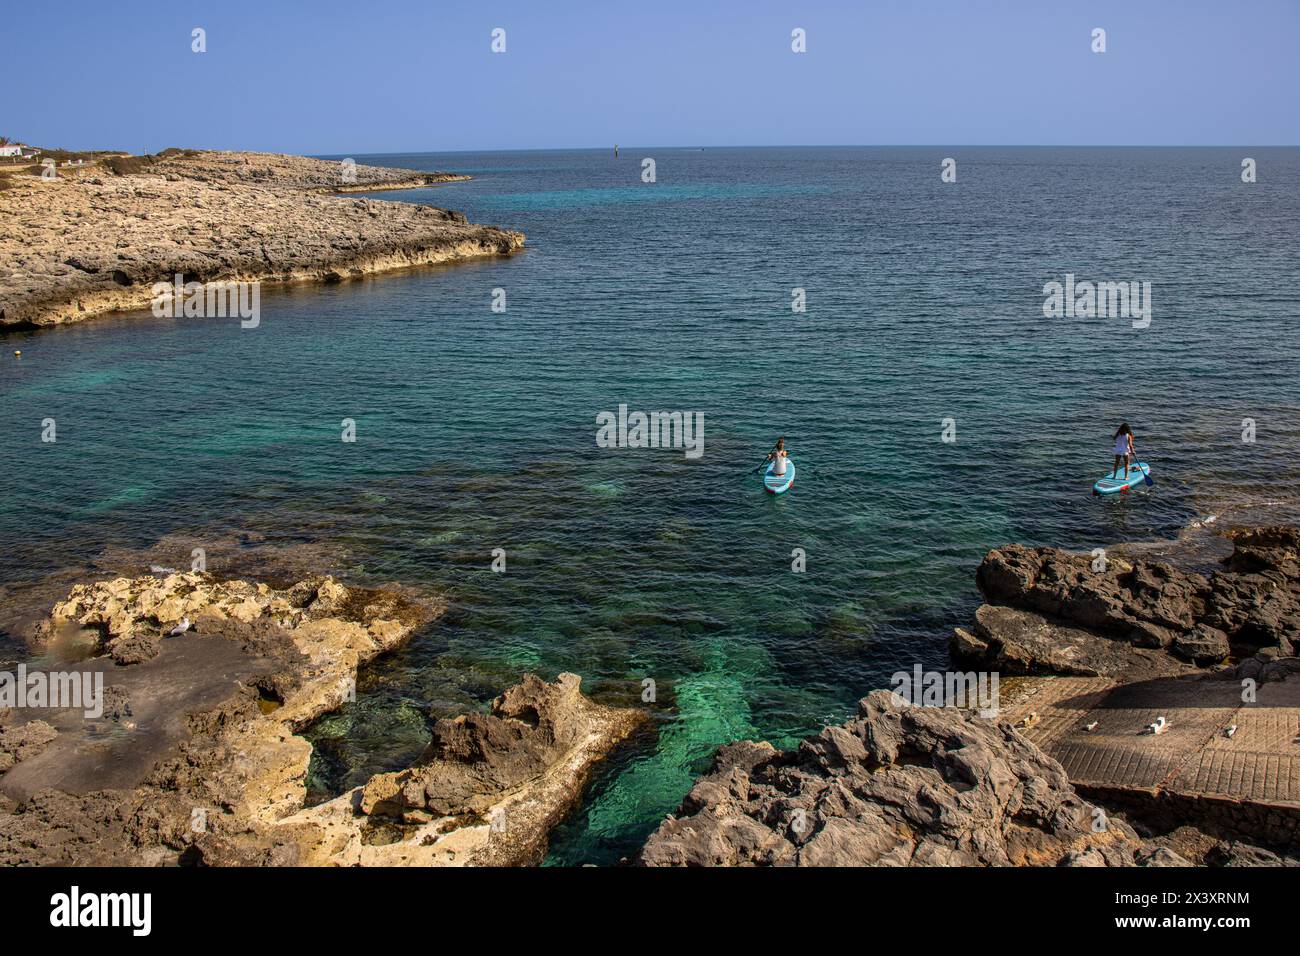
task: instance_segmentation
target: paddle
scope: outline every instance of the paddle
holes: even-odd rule
[[[771,459],[771,451],[769,454],[760,464],[745,474],[752,474],[766,467]],[[777,447],[774,445],[773,450]]]
[[[1135,467],[1138,463],[1138,456],[1137,456],[1135,444],[1130,437],[1131,446],[1132,463]],[[1147,486],[1153,486],[1154,482],[1150,475],[1149,470],[1143,470],[1143,477],[1144,481]]]
[[[1139,463],[1135,445],[1130,436],[1131,448],[1130,454],[1131,456],[1131,464],[1135,466]],[[1148,486],[1154,486],[1154,481],[1150,474],[1149,470],[1144,470],[1143,475],[1144,483]],[[1114,476],[1116,480],[1119,480],[1119,473],[1117,469]]]

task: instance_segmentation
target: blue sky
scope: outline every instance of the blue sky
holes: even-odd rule
[[[326,153],[672,145],[1007,144],[1293,145],[1300,143],[1300,0],[863,0],[836,2],[757,0],[526,0],[522,2],[348,2],[25,0],[7,3],[0,27],[0,133],[41,146],[150,150],[178,146]],[[1107,29],[1107,53],[1090,51],[1092,28]],[[791,53],[790,32],[806,29],[808,53]],[[191,53],[192,28],[207,30],[207,53]],[[506,53],[489,50],[494,27],[506,29]]]

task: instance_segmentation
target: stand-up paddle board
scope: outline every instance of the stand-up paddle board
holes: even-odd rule
[[[795,467],[793,461],[786,458],[787,465],[785,474],[781,476],[774,475],[775,462],[769,463],[764,474],[764,485],[767,491],[776,494],[781,494],[789,489],[795,479]]]
[[[1129,490],[1149,479],[1150,467],[1146,462],[1138,462],[1130,465],[1128,479],[1124,477],[1123,468],[1106,476],[1095,483],[1093,487],[1094,495],[1126,494]]]

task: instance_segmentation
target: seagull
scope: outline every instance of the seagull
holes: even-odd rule
[[[182,634],[189,630],[191,626],[191,623],[188,617],[185,617],[170,631],[168,636],[174,637]]]
[[[1088,732],[1092,732],[1098,725],[1098,721],[1094,721],[1084,726],[1084,730]]]
[[[152,574],[168,574],[175,573],[175,569],[154,564],[149,567]]]
[[[1237,725],[1232,725],[1225,729],[1225,734],[1227,738],[1232,738],[1237,730]]]
[[[1155,722],[1149,725],[1147,729],[1154,735],[1162,734],[1166,730],[1168,725],[1165,716],[1158,716]]]

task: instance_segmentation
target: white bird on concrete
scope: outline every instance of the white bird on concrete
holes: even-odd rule
[[[1147,729],[1154,735],[1162,734],[1166,730],[1168,725],[1165,716],[1158,716],[1155,722],[1149,725]]]
[[[1092,732],[1098,725],[1098,721],[1094,721],[1089,723],[1084,726],[1084,730],[1088,732]]]
[[[1235,734],[1237,730],[1237,725],[1232,725],[1225,729],[1225,734],[1227,738],[1232,738]]]
[[[188,617],[183,617],[181,621],[170,631],[168,636],[177,636],[182,634],[189,630],[191,626],[191,623]]]

